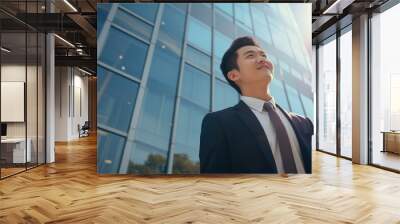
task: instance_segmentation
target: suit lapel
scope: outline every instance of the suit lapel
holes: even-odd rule
[[[301,132],[299,127],[297,126],[301,124],[299,124],[295,122],[293,117],[289,114],[282,108],[277,104],[276,103],[277,106],[283,113],[289,121],[292,127],[295,132],[300,148],[301,153],[303,161],[304,167],[306,171],[310,169],[307,165],[311,163],[307,161],[307,158],[311,158],[309,150],[305,150],[308,148],[306,145],[305,141],[304,136],[300,134]]]
[[[242,101],[240,101],[235,107],[240,118],[251,131],[254,135],[258,144],[259,148],[263,153],[265,157],[269,164],[271,164],[274,169],[275,173],[276,171],[276,164],[272,154],[271,148],[265,133],[262,127],[257,118],[248,106]]]

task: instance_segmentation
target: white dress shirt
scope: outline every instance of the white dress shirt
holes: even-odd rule
[[[284,169],[283,165],[276,132],[273,126],[267,111],[263,110],[263,106],[266,101],[252,97],[244,96],[240,96],[241,100],[247,105],[256,116],[262,127],[265,133],[271,148],[274,159],[276,163],[277,171],[279,173],[284,173]],[[292,150],[292,152],[298,173],[305,173],[301,155],[300,148],[295,132],[290,122],[280,109],[277,107],[277,112],[287,132]],[[275,105],[274,99],[273,98],[269,101]]]

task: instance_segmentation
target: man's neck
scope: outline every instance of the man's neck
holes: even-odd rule
[[[264,88],[265,87],[261,88],[250,88],[241,90],[242,94],[242,96],[252,97],[263,100],[264,101],[268,101],[272,99],[272,96],[270,95],[269,88]]]

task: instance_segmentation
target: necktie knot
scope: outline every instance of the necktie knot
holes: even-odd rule
[[[271,102],[265,102],[263,106],[264,110],[268,111],[273,110],[275,110],[275,105]]]

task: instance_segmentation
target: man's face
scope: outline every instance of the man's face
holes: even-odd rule
[[[235,82],[241,87],[244,85],[255,83],[265,83],[266,85],[272,80],[273,76],[273,66],[272,62],[268,59],[266,54],[262,48],[255,46],[245,46],[240,48],[236,51],[237,57],[238,70],[234,70],[235,74],[230,77]]]

